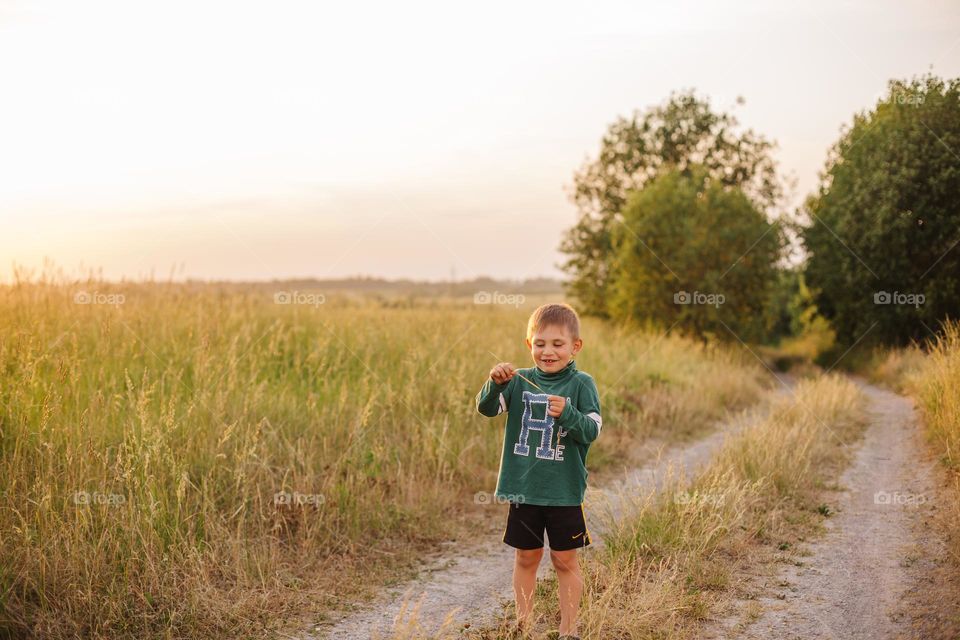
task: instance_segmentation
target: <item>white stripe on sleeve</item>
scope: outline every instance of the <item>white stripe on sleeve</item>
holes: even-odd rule
[[[592,413],[587,414],[587,417],[593,419],[597,423],[598,431],[598,436],[600,432],[602,427],[602,420],[601,415],[595,412],[590,412]]]

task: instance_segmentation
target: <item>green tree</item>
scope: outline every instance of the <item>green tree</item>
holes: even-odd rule
[[[640,189],[664,171],[676,170],[688,176],[693,165],[703,167],[714,180],[725,186],[738,186],[762,210],[766,211],[782,198],[782,189],[771,154],[775,145],[751,130],[739,131],[737,119],[730,114],[713,112],[708,101],[695,96],[692,90],[673,93],[665,103],[629,117],[619,117],[608,129],[602,140],[599,157],[587,160],[575,174],[571,198],[578,209],[578,222],[565,233],[560,250],[569,256],[563,267],[570,277],[568,292],[579,300],[584,313],[607,316],[606,300],[612,256],[612,230],[620,221],[619,215],[631,191]]]
[[[713,178],[708,167],[691,166],[685,171],[676,170],[662,174],[630,198],[623,210],[623,223],[612,229],[613,254],[608,312],[615,319],[652,320],[667,327],[675,326],[699,336],[715,335],[724,339],[761,340],[767,335],[769,314],[765,312],[778,278],[777,264],[784,246],[783,230],[779,222],[770,223],[739,187],[726,185]]]
[[[770,298],[766,311],[767,316],[766,325],[769,330],[769,339],[774,342],[780,339],[794,334],[795,311],[794,306],[797,295],[800,289],[800,281],[803,275],[799,267],[793,266],[778,270],[777,281]]]
[[[900,344],[927,337],[943,318],[960,316],[960,209],[960,79],[945,81],[930,75],[908,81],[892,80],[887,93],[871,111],[859,113],[831,150],[818,193],[808,198],[804,208],[810,219],[801,236],[808,255],[805,278],[812,289],[819,291],[815,303],[836,329],[839,346],[849,346],[867,337],[867,341]]]

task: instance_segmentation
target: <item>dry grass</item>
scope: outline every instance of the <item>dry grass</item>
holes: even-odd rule
[[[945,502],[941,516],[954,566],[960,569],[960,323],[949,322],[944,325],[944,333],[927,346],[926,353],[917,347],[885,352],[870,371],[871,376],[916,398],[930,443],[947,471],[948,485],[940,495]]]
[[[946,542],[946,556],[928,577],[929,583],[924,590],[925,604],[936,601],[940,610],[931,614],[960,610],[960,512],[960,322],[946,322],[941,336],[921,347],[877,351],[866,373],[871,378],[915,398],[922,415],[922,423],[932,450],[942,463],[941,486],[937,497],[939,506],[927,526],[938,532]],[[923,622],[923,632],[931,637],[956,637],[960,621],[955,616],[941,620],[941,615],[928,615]]]
[[[951,493],[957,504],[951,505],[956,514],[957,529],[952,533],[954,554],[960,563],[960,323],[949,322],[944,325],[944,333],[926,346],[926,351],[916,347],[878,352],[868,371],[869,378],[915,397],[923,416],[923,423],[930,442],[950,474],[953,489]]]
[[[418,552],[461,532],[483,515],[473,494],[494,489],[503,420],[492,422],[475,414],[473,399],[492,364],[489,351],[527,367],[521,338],[534,299],[517,308],[458,300],[373,299],[330,295],[320,304],[276,304],[270,292],[201,285],[70,283],[46,276],[0,289],[0,541],[0,634],[58,637],[259,637],[321,616],[329,609],[373,594],[380,583],[416,563]],[[594,375],[603,394],[605,429],[590,458],[592,470],[627,462],[617,447],[657,434],[667,438],[687,438],[730,409],[746,405],[760,396],[766,374],[747,354],[647,332],[634,332],[587,320],[584,325],[585,349],[577,364]],[[95,294],[93,304],[77,304],[76,293]],[[302,504],[282,504],[287,495]]]
[[[877,349],[870,356],[864,366],[868,379],[875,383],[881,384],[902,393],[910,393],[911,390],[907,387],[907,380],[925,367],[927,356],[920,347],[915,346],[899,349]]]
[[[891,355],[888,361],[899,362],[909,357],[915,362],[901,377],[904,381],[904,388],[918,398],[928,431],[938,451],[942,454],[944,463],[954,471],[960,473],[960,323],[945,324],[945,333],[931,346],[927,355],[921,362],[916,363],[920,358],[916,350]]]

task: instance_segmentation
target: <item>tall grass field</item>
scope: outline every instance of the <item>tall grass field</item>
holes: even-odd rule
[[[528,313],[542,300],[525,299],[514,304],[474,304],[474,299],[384,297],[172,283],[112,284],[91,280],[73,283],[42,275],[0,289],[0,635],[48,637],[257,637],[298,628],[328,611],[365,598],[439,542],[463,536],[482,515],[475,496],[494,490],[503,427],[476,414],[473,399],[497,358],[531,367],[523,342]],[[651,438],[682,439],[694,436],[727,412],[756,401],[771,376],[745,348],[705,345],[650,329],[624,328],[585,318],[578,367],[593,374],[601,391],[605,428],[587,463],[592,473],[630,465],[633,452]]]

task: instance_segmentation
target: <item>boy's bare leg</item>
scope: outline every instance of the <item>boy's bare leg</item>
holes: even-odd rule
[[[576,549],[564,551],[551,551],[551,559],[557,574],[561,617],[561,622],[559,628],[560,635],[576,635],[578,611],[583,589],[583,584]]]
[[[529,628],[529,618],[533,608],[533,599],[536,582],[537,570],[543,553],[543,548],[528,550],[516,549],[513,583],[516,600],[517,624],[525,629]]]

